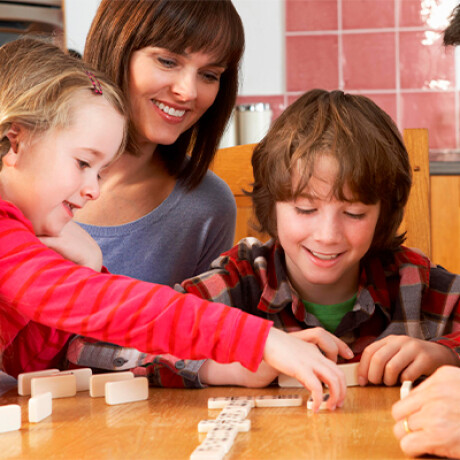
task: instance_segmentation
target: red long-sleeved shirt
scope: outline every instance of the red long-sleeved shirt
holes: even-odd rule
[[[71,334],[75,333],[153,353],[171,353],[178,357],[197,359],[206,357],[222,362],[238,361],[251,370],[256,370],[262,358],[265,342],[272,323],[221,304],[210,303],[192,295],[183,295],[166,286],[152,284],[121,276],[97,272],[70,262],[41,243],[34,234],[31,224],[16,206],[0,199],[0,367],[11,375],[52,366],[61,355]]]

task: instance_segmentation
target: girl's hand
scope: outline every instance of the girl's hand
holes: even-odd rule
[[[452,350],[447,347],[434,342],[426,341],[406,336],[399,336],[391,335],[369,345],[363,352],[358,369],[358,379],[361,386],[370,382],[376,384],[394,385],[400,380],[409,380],[413,381],[423,375],[430,375],[439,367],[443,365],[460,365],[460,360]]]
[[[268,386],[280,374],[263,360],[256,372],[252,372],[247,369],[237,362],[226,364],[222,364],[212,360],[208,360],[204,362],[199,371],[199,378],[202,383],[212,385],[231,385],[242,386],[250,388],[262,388]]]
[[[60,254],[67,259],[77,264],[91,268],[96,271],[100,271],[102,267],[102,261],[103,259],[101,250],[95,240],[79,225],[73,221],[65,225],[62,231],[58,237],[39,237],[40,241],[47,246]]]
[[[336,362],[339,355],[346,359],[351,359],[354,355],[352,351],[346,343],[331,333],[320,327],[316,327],[290,333],[290,335],[298,338],[306,342],[312,343],[318,346],[320,350],[324,353],[326,357],[335,362]]]
[[[337,406],[342,407],[346,392],[346,386],[344,373],[334,362],[323,356],[318,347],[312,344],[272,327],[267,338],[264,351],[264,361],[279,372],[295,378],[304,386],[311,391],[314,402],[313,408],[315,412],[319,410],[323,394],[322,383],[328,384],[330,397],[327,403],[328,410],[334,410]]]
[[[435,455],[441,457],[460,458],[460,369],[452,366],[445,366],[440,368],[431,376],[410,392],[408,396],[393,405],[392,414],[396,422],[393,429],[395,435],[400,441],[401,449],[409,456],[419,456],[423,454]],[[406,432],[405,423],[410,431]]]

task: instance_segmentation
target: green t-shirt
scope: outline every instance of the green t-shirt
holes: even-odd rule
[[[341,303],[330,305],[323,305],[310,302],[304,300],[302,301],[307,312],[313,314],[322,324],[327,331],[333,333],[346,313],[352,310],[356,301],[357,295],[356,293],[351,299]]]

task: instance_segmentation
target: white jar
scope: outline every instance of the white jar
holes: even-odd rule
[[[272,118],[272,111],[269,103],[258,103],[246,104],[237,106],[238,143],[241,144],[257,143],[264,137],[269,130]]]

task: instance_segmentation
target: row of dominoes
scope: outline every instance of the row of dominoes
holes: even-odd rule
[[[29,400],[29,422],[37,423],[52,414],[52,399],[74,397],[78,391],[89,391],[90,397],[105,397],[106,404],[115,405],[148,399],[148,380],[145,376],[135,378],[132,372],[111,373],[92,375],[91,369],[86,368],[59,372],[58,368],[20,374],[18,378],[18,394],[22,396],[31,396]],[[19,405],[13,405],[0,406],[0,433],[21,429],[21,409]]]
[[[300,395],[263,395],[254,397],[245,396],[233,397],[220,397],[208,399],[208,409],[222,409],[216,419],[201,420],[198,424],[198,432],[202,433],[206,433],[206,438],[193,452],[190,457],[190,460],[221,460],[230,449],[238,433],[250,431],[251,426],[251,422],[247,417],[253,407],[286,407],[301,406],[303,400]]]

